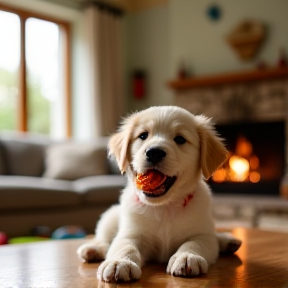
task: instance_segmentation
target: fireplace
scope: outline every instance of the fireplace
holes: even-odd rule
[[[234,193],[256,195],[279,195],[279,184],[285,172],[285,121],[276,121],[274,122],[244,122],[238,123],[217,125],[216,129],[223,139],[229,152],[229,156],[227,160],[213,175],[210,179],[209,183],[214,193]]]
[[[170,81],[167,85],[174,90],[174,104],[187,109],[194,114],[203,114],[212,118],[220,135],[225,139],[226,144],[231,156],[221,169],[215,172],[209,183],[215,193],[271,195],[279,195],[279,187],[280,183],[288,169],[288,67],[276,68],[246,71],[203,77],[199,77]]]

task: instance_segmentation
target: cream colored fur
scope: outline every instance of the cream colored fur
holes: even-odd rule
[[[87,262],[106,259],[98,268],[97,277],[104,281],[111,282],[120,280],[127,281],[140,278],[141,272],[141,266],[150,261],[167,262],[167,272],[175,276],[184,276],[189,277],[208,272],[208,266],[215,262],[220,250],[227,250],[232,242],[234,252],[242,243],[230,235],[215,233],[210,209],[211,203],[210,191],[202,176],[209,178],[214,171],[219,167],[226,158],[227,152],[214,130],[209,120],[203,116],[196,116],[181,108],[171,106],[153,107],[134,114],[125,119],[119,131],[111,137],[109,144],[110,154],[115,157],[121,171],[126,173],[128,182],[120,197],[120,205],[113,206],[103,214],[97,226],[95,239],[89,243],[82,245],[77,251],[80,258]],[[177,176],[177,180],[165,195],[154,198],[148,197],[140,190],[136,188],[134,181],[135,173],[142,173],[152,168],[156,169],[169,176]],[[166,152],[166,156],[158,163],[154,165],[147,161],[146,150],[152,147],[158,147]],[[175,137],[181,135],[187,140],[183,145],[175,143]],[[149,132],[146,140],[139,139],[139,135],[144,132]]]

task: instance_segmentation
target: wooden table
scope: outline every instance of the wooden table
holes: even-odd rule
[[[170,288],[174,287],[229,288],[247,288],[254,287],[261,288],[288,287],[288,233],[282,233],[268,232],[255,229],[246,229],[240,228],[232,230],[233,234],[242,239],[244,243],[236,255],[228,256],[221,256],[215,264],[211,266],[208,274],[193,278],[183,278],[173,277],[165,273],[165,265],[150,264],[143,268],[141,280],[131,283],[109,284],[97,280],[95,275],[99,264],[86,264],[79,261],[76,254],[76,248],[86,240],[69,240],[51,241],[28,244],[10,245],[0,246],[0,287],[35,288],[66,288],[126,287],[138,288],[143,287]]]

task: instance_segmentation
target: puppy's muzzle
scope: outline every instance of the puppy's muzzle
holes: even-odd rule
[[[154,165],[158,164],[166,156],[166,152],[163,150],[157,147],[152,147],[146,150],[146,158],[148,162],[153,164]]]

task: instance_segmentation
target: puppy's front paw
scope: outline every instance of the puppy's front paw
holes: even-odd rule
[[[123,281],[129,281],[139,279],[142,273],[140,267],[137,266],[137,264],[130,260],[126,259],[122,259],[120,260],[107,260],[102,263],[99,267],[97,273],[97,278],[104,281],[108,282]]]
[[[96,243],[92,242],[91,243],[87,243],[82,245],[77,249],[77,253],[80,259],[86,262],[90,263],[95,262],[99,262],[99,261],[104,259],[102,251],[101,251]]]
[[[180,276],[189,277],[198,275],[203,273],[207,273],[208,269],[208,265],[206,260],[202,257],[189,252],[185,252],[178,254],[174,254],[170,259],[167,268],[167,273],[168,273],[175,276]]]

